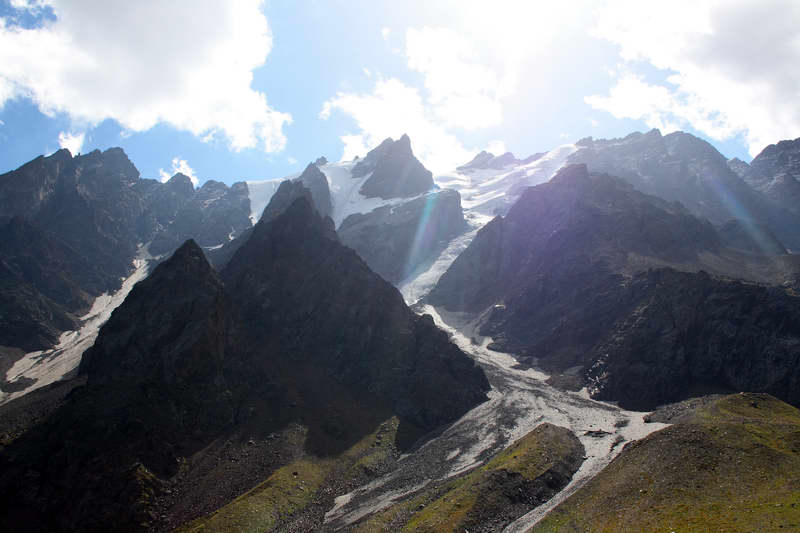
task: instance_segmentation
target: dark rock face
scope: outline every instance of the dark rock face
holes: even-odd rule
[[[174,221],[177,212],[194,194],[194,187],[190,178],[178,172],[164,184],[154,180],[140,180],[135,187],[140,191],[151,210],[156,222],[160,227],[165,228]]]
[[[398,291],[371,271],[353,251],[341,245],[332,225],[314,212],[309,202],[302,198],[295,201],[285,213],[270,223],[258,223],[248,241],[239,249],[223,272],[223,278],[233,298],[242,304],[244,322],[249,330],[259,332],[261,341],[276,345],[283,357],[292,357],[298,363],[308,363],[325,368],[340,382],[386,399],[396,413],[421,427],[432,428],[458,416],[483,399],[488,386],[482,372],[448,340],[446,335],[435,327],[430,317],[418,317],[406,307]]]
[[[0,176],[0,196],[1,214],[0,253],[5,266],[0,273],[5,296],[0,343],[30,349],[45,349],[56,343],[61,329],[77,325],[74,315],[87,311],[95,295],[120,288],[120,278],[128,274],[140,237],[151,230],[146,211],[139,195],[131,188],[140,175],[120,149],[110,149],[102,153],[98,151],[74,158],[64,149],[48,157],[40,157],[14,171]]]
[[[678,258],[690,261],[700,250],[714,250],[720,246],[719,237],[711,224],[692,217],[683,207],[638,192],[622,180],[605,175],[589,175],[585,165],[573,165],[564,168],[548,183],[527,189],[505,217],[497,217],[479,231],[471,245],[459,256],[430,293],[429,302],[454,310],[476,312],[505,299],[508,291],[535,285],[538,277],[577,272],[596,263],[609,271],[620,269],[628,263],[628,253],[660,259]]]
[[[729,165],[727,160],[708,143],[687,133],[678,132],[663,136],[656,129],[646,134],[634,133],[622,139],[604,140],[585,139],[577,143],[583,148],[570,157],[569,163],[586,163],[592,172],[604,172],[623,178],[641,191],[671,201],[680,201],[692,214],[722,225],[732,219],[740,219],[754,227],[766,226],[783,244],[795,249],[800,243],[800,217],[781,207],[746,183]]]
[[[311,192],[301,180],[284,180],[280,185],[261,215],[259,222],[268,223],[281,215],[299,198],[305,198],[311,205],[315,205]],[[250,239],[255,228],[251,227],[243,232],[239,237],[227,243],[220,248],[207,251],[206,255],[213,266],[220,270],[224,268],[239,248]]]
[[[57,344],[61,331],[77,328],[78,322],[75,316],[62,306],[45,296],[36,288],[19,277],[4,261],[0,259],[0,346],[11,346],[21,348],[26,351],[41,350]]]
[[[49,349],[57,340],[63,325],[76,326],[74,315],[87,311],[96,295],[119,289],[121,279],[130,273],[139,244],[152,241],[151,251],[156,254],[168,254],[187,238],[195,238],[204,246],[220,245],[250,226],[248,190],[244,182],[229,187],[211,180],[196,192],[188,176],[177,174],[165,183],[139,178],[139,173],[120,148],[113,148],[74,157],[66,150],[61,150],[48,157],[40,157],[0,177],[0,223],[5,229],[0,235],[0,249],[6,266],[1,272],[6,295],[7,310],[0,319],[8,326],[0,331],[0,342],[33,349]]]
[[[704,273],[685,273],[662,268],[637,275],[626,285],[624,298],[633,304],[617,317],[615,324],[593,351],[594,363],[588,374],[594,398],[618,400],[623,408],[650,409],[660,404],[685,398],[693,393],[715,391],[752,391],[769,392],[795,405],[800,404],[800,298],[782,289],[713,278]]]
[[[410,145],[410,138],[404,134],[399,140],[395,141],[388,137],[377,147],[368,153],[366,157],[354,166],[352,173],[353,178],[365,176],[371,172],[371,176],[362,186],[359,193],[368,198],[379,197],[383,199],[410,197],[425,193],[434,187],[432,175],[413,154]]]
[[[722,236],[710,223],[698,220],[680,206],[637,192],[621,180],[604,175],[589,174],[583,165],[563,168],[549,183],[528,189],[505,218],[498,217],[481,230],[467,250],[460,255],[427,298],[429,302],[453,310],[477,312],[488,310],[481,333],[493,336],[496,347],[557,373],[578,365],[590,370],[586,378],[597,382],[596,393],[605,399],[619,400],[625,407],[650,408],[661,402],[681,399],[694,390],[731,389],[771,391],[790,402],[800,401],[793,389],[800,367],[795,321],[800,320],[798,299],[782,289],[713,278],[701,272],[682,273],[669,269],[640,273],[648,268],[670,265],[689,270],[702,256],[724,257],[729,236]]]
[[[344,449],[364,436],[364,419],[379,423],[393,412],[423,432],[453,420],[487,397],[488,383],[482,371],[435,327],[430,317],[418,317],[405,306],[398,292],[370,270],[353,252],[339,243],[330,219],[322,219],[308,200],[309,193],[301,184],[288,182],[287,188],[299,187],[306,192],[272,220],[261,219],[220,278],[209,265],[198,245],[189,240],[133,290],[101,330],[95,344],[85,355],[80,369],[87,384],[72,391],[55,413],[0,452],[0,529],[36,531],[139,531],[168,529],[164,517],[208,504],[190,498],[230,497],[223,486],[238,479],[214,479],[217,473],[187,459],[205,454],[210,444],[267,435],[297,423],[309,428],[305,447],[321,447],[321,453]],[[200,493],[185,482],[208,487]]]
[[[1,228],[0,251],[0,284],[4,296],[0,305],[0,345],[21,347],[27,350],[39,350],[48,348],[56,343],[62,330],[74,328],[77,324],[75,314],[89,309],[94,295],[99,294],[117,281],[113,276],[102,271],[99,265],[92,263],[56,236],[37,227],[16,215]]]
[[[88,375],[88,385],[131,384],[153,382],[185,387],[197,382],[214,382],[222,373],[231,314],[231,303],[224,293],[222,285],[197,244],[190,240],[178,249],[168,261],[158,266],[151,276],[135,286],[125,301],[125,305],[114,312],[109,320],[102,328],[95,345],[86,352],[82,361],[80,373]],[[181,322],[171,323],[164,320],[165,316],[181,317]],[[224,390],[224,382],[217,384]]]
[[[796,214],[800,213],[800,138],[793,140],[786,140],[767,146],[749,165],[739,160],[733,160],[729,162],[730,167],[743,179],[755,189],[762,193],[776,204]]]
[[[783,245],[767,227],[763,226],[753,226],[753,224],[738,219],[730,221],[719,228],[719,232],[723,242],[726,246],[758,254],[782,255],[789,253]]]
[[[237,337],[232,333],[230,304],[217,277],[195,243],[187,242],[171,259],[158,266],[148,279],[137,285],[103,328],[94,347],[89,350],[80,371],[87,375],[88,385],[75,390],[54,414],[14,442],[0,457],[1,525],[5,530],[24,528],[31,531],[136,531],[149,529],[154,523],[152,500],[161,491],[162,480],[177,474],[180,464],[175,458],[188,455],[233,420],[239,387],[229,344]]]
[[[410,275],[417,267],[436,255],[453,238],[467,230],[467,225],[464,219],[458,192],[450,190],[441,190],[396,206],[384,206],[365,214],[354,214],[345,219],[338,229],[339,236],[344,244],[354,249],[374,271],[393,284],[397,284]]]
[[[207,247],[217,246],[228,242],[252,226],[249,217],[250,204],[246,182],[238,182],[229,187],[223,183],[208,179],[202,187],[179,203],[168,224],[156,236],[150,246],[150,252],[157,255],[168,253],[181,243],[190,238],[195,239],[200,246]],[[171,194],[170,181],[165,186],[167,196]],[[164,193],[159,191],[155,197],[163,197]]]

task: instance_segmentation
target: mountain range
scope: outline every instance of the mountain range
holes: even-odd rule
[[[712,508],[721,497],[696,464],[714,469],[723,486],[743,473],[723,466],[726,457],[760,469],[774,459],[786,465],[759,482],[746,478],[757,494],[735,491],[740,505],[754,505],[770,528],[800,522],[790,487],[797,483],[796,408],[800,403],[800,261],[800,214],[796,206],[800,139],[770,145],[750,163],[724,157],[705,141],[686,133],[653,131],[606,140],[588,138],[523,158],[482,152],[451,172],[434,177],[414,155],[409,136],[385,140],[362,158],[334,163],[322,157],[282,179],[195,185],[180,172],[164,182],[143,178],[120,148],[74,156],[64,149],[0,176],[0,503],[3,530],[54,531],[405,530],[428,531],[575,530],[599,525],[620,532],[636,511],[643,529],[676,523],[703,529],[700,510],[677,519],[676,508],[696,500]],[[658,474],[670,491],[634,483],[663,454]],[[726,521],[730,531],[745,531],[755,520]],[[643,511],[653,504],[671,510],[664,516]],[[605,501],[602,511],[586,511],[592,501]],[[782,515],[762,509],[780,504],[788,509]]]

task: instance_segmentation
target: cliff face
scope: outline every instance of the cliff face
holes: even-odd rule
[[[718,391],[753,391],[768,392],[794,405],[800,405],[800,298],[780,287],[768,287],[736,281],[716,279],[702,272],[695,274],[663,269],[643,273],[633,278],[625,288],[625,297],[632,305],[617,317],[614,325],[592,351],[593,364],[588,373],[591,392],[595,398],[617,400],[625,408],[645,409],[700,393]]]

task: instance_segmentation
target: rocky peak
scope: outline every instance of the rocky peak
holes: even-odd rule
[[[307,197],[296,198],[283,214],[270,221],[263,219],[254,227],[252,235],[235,254],[222,273],[227,289],[242,308],[243,324],[255,337],[255,343],[276,346],[283,359],[291,360],[295,366],[309,364],[324,371],[339,383],[373,394],[389,403],[397,414],[424,428],[433,428],[483,399],[486,386],[484,375],[432,324],[418,317],[406,307],[399,292],[376,274],[351,250],[338,241],[330,219],[324,220],[313,209]]]
[[[102,152],[99,150],[95,150],[87,154],[80,155],[73,157],[73,164],[82,169],[80,174],[101,174],[105,178],[115,178],[129,184],[136,182],[140,176],[139,172],[127,156],[122,148],[116,147],[112,147]]]
[[[269,204],[264,209],[257,225],[269,223],[281,215],[300,198],[305,198],[309,205],[314,206],[314,201],[310,191],[300,180],[284,180],[279,186],[277,190],[270,200]]]
[[[569,188],[577,189],[590,185],[590,179],[588,169],[586,164],[572,164],[565,166],[561,169],[551,178],[550,183],[554,185]]]
[[[434,188],[433,176],[412,153],[410,139],[405,133],[399,140],[395,141],[388,137],[379,146],[368,153],[366,157],[355,165],[351,173],[354,178],[362,177],[372,173],[360,189],[359,193],[369,198],[379,197],[383,199],[396,198],[403,198],[420,195]]]
[[[172,176],[165,184],[166,188],[180,197],[185,198],[191,197],[194,193],[194,185],[189,177],[179,172]]]
[[[148,278],[136,285],[121,306],[115,310],[107,323],[103,326],[93,347],[85,353],[81,365],[80,372],[87,375],[89,384],[108,384],[114,382],[123,382],[128,386],[138,383],[187,384],[199,381],[212,383],[221,377],[221,366],[225,356],[225,337],[230,304],[225,297],[221,283],[197,244],[190,239],[176,250],[168,260],[158,266]]]
[[[485,151],[480,151],[471,161],[464,165],[457,167],[457,170],[461,171],[470,170],[468,169],[486,168],[490,160],[494,158],[494,155],[489,152]]]
[[[328,161],[326,157],[325,156],[321,156],[314,161],[314,165],[319,166],[317,167],[322,166],[328,163]]]
[[[529,157],[522,161],[517,159],[512,152],[507,152],[499,156],[495,156],[491,153],[486,151],[480,151],[469,163],[456,168],[462,172],[481,169],[490,169],[501,170],[507,166],[515,164],[519,164],[530,163],[545,154],[536,154]]]
[[[768,146],[753,159],[750,166],[760,173],[766,176],[775,176],[779,174],[789,175],[800,180],[800,138],[792,140],[784,140]]]
[[[332,210],[332,203],[329,185],[326,177],[319,169],[316,163],[310,163],[303,172],[296,180],[304,185],[310,192],[317,210],[323,217],[331,215]]]

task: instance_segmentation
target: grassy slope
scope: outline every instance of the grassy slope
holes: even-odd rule
[[[521,488],[525,491],[526,483],[547,477],[549,483],[554,470],[562,471],[556,484],[566,483],[574,470],[580,465],[584,451],[578,439],[567,430],[550,424],[542,424],[481,467],[457,478],[426,489],[411,499],[395,504],[358,525],[357,532],[399,531],[449,532],[469,530],[492,523],[502,530],[501,524],[508,523],[531,507],[531,502],[514,501]],[[536,487],[527,495],[531,498],[547,497],[561,487]],[[567,462],[571,467],[564,467]]]
[[[397,434],[398,418],[392,418],[341,454],[327,457],[318,457],[308,454],[295,461],[278,469],[265,481],[215,512],[191,522],[177,529],[179,533],[267,532],[281,529],[282,525],[306,509],[319,494],[326,482],[334,479],[340,482],[357,477],[396,452],[394,444]]]
[[[737,532],[800,531],[800,411],[766,394],[738,394],[724,397],[698,410],[687,422],[676,424],[628,446],[606,469],[553,511],[531,531],[538,532],[621,532],[626,531],[703,532],[714,531]]]

